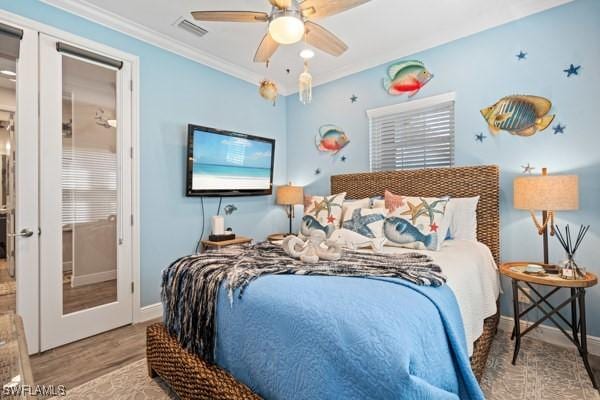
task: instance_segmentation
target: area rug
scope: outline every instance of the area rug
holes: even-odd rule
[[[590,400],[600,400],[599,392],[593,389],[582,362],[575,350],[555,346],[536,340],[524,338],[516,366],[511,365],[513,345],[506,332],[500,331],[494,341],[485,374],[481,384],[487,400],[569,400],[573,399]],[[158,378],[150,379],[147,374],[146,360],[143,359],[70,390],[68,388],[66,399],[79,400],[159,400],[177,399],[176,395]]]

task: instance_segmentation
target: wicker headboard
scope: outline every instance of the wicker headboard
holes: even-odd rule
[[[438,197],[447,195],[453,197],[467,197],[480,196],[477,211],[477,239],[489,247],[497,263],[499,262],[500,215],[499,210],[499,166],[484,166],[423,169],[337,175],[331,177],[331,193],[347,192],[347,198],[358,199],[378,195],[383,195],[386,189],[397,194],[409,196]]]

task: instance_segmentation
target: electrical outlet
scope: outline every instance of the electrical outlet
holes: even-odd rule
[[[519,289],[518,298],[519,303],[526,304],[531,304],[531,300],[524,294],[523,295],[522,291],[526,292],[529,296],[531,296],[531,292],[529,288],[522,288],[520,291]]]

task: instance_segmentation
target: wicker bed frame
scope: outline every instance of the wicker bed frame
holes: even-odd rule
[[[480,196],[477,212],[478,227],[477,232],[478,240],[489,247],[497,263],[499,262],[499,170],[497,166],[477,166],[473,167],[441,168],[421,170],[399,171],[338,175],[331,177],[331,193],[347,192],[347,198],[356,199],[382,194],[386,189],[409,196],[439,197],[446,195],[453,197],[463,197]],[[147,350],[148,372],[151,377],[160,376],[182,399],[233,400],[259,399],[261,398],[225,371],[214,365],[209,365],[199,357],[184,350],[175,339],[170,336],[162,323],[150,325],[147,329]],[[474,343],[474,350],[471,359],[471,366],[478,380],[481,379],[499,320],[499,313],[484,320],[484,332]]]

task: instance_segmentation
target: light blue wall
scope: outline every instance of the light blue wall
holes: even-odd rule
[[[501,167],[502,260],[539,260],[541,256],[541,241],[527,212],[515,211],[512,206],[512,181],[521,171],[520,166],[528,162],[537,167],[547,166],[551,173],[570,173],[580,175],[581,211],[559,213],[559,223],[592,224],[590,235],[580,249],[579,260],[596,273],[600,273],[600,145],[600,100],[600,43],[600,2],[596,0],[578,0],[573,3],[410,56],[423,61],[435,77],[414,99],[456,91],[456,165],[497,164]],[[386,71],[387,64],[315,88],[312,105],[302,106],[294,95],[287,98],[288,170],[290,180],[297,184],[309,185],[308,191],[316,194],[329,192],[329,176],[333,174],[368,170],[368,123],[365,110],[406,101],[406,97],[391,97],[383,90],[381,81]],[[492,138],[479,111],[482,107],[490,105],[503,96],[516,93],[545,96],[553,101],[556,121],[567,126],[564,135],[554,135],[551,128],[530,138],[516,137],[504,132]],[[343,152],[348,158],[345,164],[315,150],[314,139],[319,127],[329,123],[339,125],[347,131],[352,141]],[[600,336],[600,285],[588,291],[589,322],[592,335]],[[571,63],[581,66],[580,75],[567,78],[563,70]],[[551,261],[557,261],[564,256],[557,244],[552,238]],[[503,314],[511,315],[509,296],[502,298]],[[515,56],[521,49],[529,53],[526,61],[518,61]],[[484,132],[488,137],[482,144],[475,141],[474,134]],[[348,100],[353,93],[360,97],[354,105]],[[510,286],[504,281],[504,287],[510,296]],[[321,175],[314,175],[315,168],[323,170]]]
[[[260,98],[256,86],[229,76],[189,60],[33,0],[0,0],[0,8],[136,55],[140,57],[140,100],[141,214],[141,290],[142,306],[159,302],[160,271],[176,258],[191,253],[200,234],[202,220],[200,198],[184,198],[186,123],[194,123],[275,138],[276,146],[274,184],[286,183],[286,102],[282,101],[275,107]],[[263,240],[269,233],[285,230],[287,220],[283,210],[273,205],[273,197],[262,197],[224,199],[223,205],[233,202],[239,209],[232,217],[226,217],[226,224],[241,234]],[[217,200],[206,200],[207,232],[210,224],[209,218],[216,213]]]

